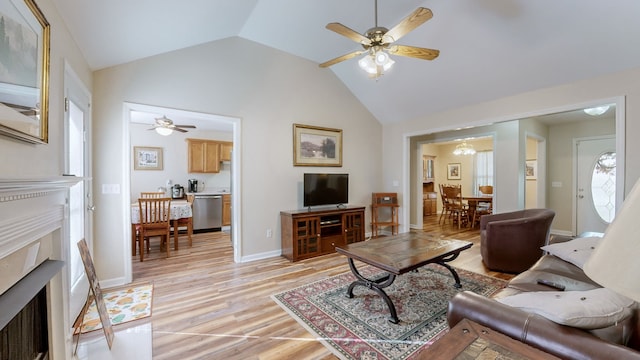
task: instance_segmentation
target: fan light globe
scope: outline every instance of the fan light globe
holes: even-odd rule
[[[374,75],[377,73],[377,68],[376,64],[371,55],[367,54],[362,58],[358,61],[359,67],[368,73]]]
[[[173,130],[168,128],[160,127],[156,127],[155,129],[157,133],[164,136],[168,136],[168,135],[172,134]]]
[[[596,116],[600,115],[604,113],[609,109],[609,105],[606,105],[602,106],[584,109],[584,112],[588,114],[589,115]]]

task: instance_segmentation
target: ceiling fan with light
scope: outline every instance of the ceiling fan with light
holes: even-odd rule
[[[189,128],[194,129],[197,127],[193,125],[175,125],[172,120],[168,119],[165,115],[160,118],[155,118],[155,125],[151,128],[147,130],[155,130],[158,134],[166,136],[170,135],[174,130],[185,133],[189,131],[183,128]]]
[[[439,50],[402,45],[397,45],[393,43],[434,16],[429,8],[420,7],[391,29],[378,26],[377,0],[375,0],[375,27],[368,30],[363,35],[337,22],[327,24],[326,28],[361,44],[364,49],[355,51],[320,64],[319,66],[324,68],[352,58],[364,53],[367,53],[357,64],[373,78],[378,78],[395,63],[388,54],[410,57],[425,60],[432,60],[439,56]]]

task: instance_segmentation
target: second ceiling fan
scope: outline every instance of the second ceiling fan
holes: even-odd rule
[[[375,26],[362,34],[355,31],[346,26],[336,22],[327,24],[326,28],[361,44],[364,49],[355,51],[338,57],[320,64],[319,66],[324,68],[355,57],[366,52],[369,53],[359,61],[359,65],[371,76],[376,78],[380,76],[384,70],[388,70],[394,62],[389,56],[390,54],[428,60],[432,60],[439,56],[439,50],[403,45],[393,44],[399,39],[434,16],[430,10],[421,6],[391,29],[378,26],[377,0],[375,0]]]
[[[159,134],[164,135],[170,135],[174,130],[185,133],[188,131],[183,128],[189,128],[194,129],[197,127],[193,125],[175,125],[172,120],[167,118],[165,115],[160,118],[155,118],[155,125],[151,128],[147,130],[156,130]]]

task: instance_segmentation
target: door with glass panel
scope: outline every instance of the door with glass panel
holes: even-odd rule
[[[78,79],[71,69],[65,68],[65,174],[88,178],[71,187],[69,195],[69,242],[64,248],[68,252],[69,304],[69,319],[72,323],[81,310],[88,295],[89,285],[77,244],[81,239],[85,239],[90,249],[92,249],[91,226],[92,197],[91,182],[89,129],[90,119],[90,94]]]
[[[615,204],[616,194],[616,166],[615,137],[579,140],[576,143],[577,164],[576,213],[576,235],[587,231],[604,232],[609,223],[613,220],[616,208]]]

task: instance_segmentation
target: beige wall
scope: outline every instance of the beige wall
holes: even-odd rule
[[[636,166],[631,155],[640,151],[640,143],[634,140],[640,133],[640,122],[633,120],[640,117],[640,68],[555,87],[534,91],[492,101],[468,106],[422,117],[407,122],[385,125],[383,133],[383,141],[387,150],[383,165],[388,173],[402,173],[404,160],[410,150],[408,138],[422,134],[432,133],[459,127],[484,125],[490,123],[529,117],[535,114],[552,113],[582,107],[613,100],[619,97],[625,96],[626,133],[624,139],[626,143],[626,152],[629,157],[626,162],[624,179],[626,193],[640,176],[640,166]],[[497,170],[497,185],[501,190],[496,196],[496,211],[508,211],[512,209],[523,208],[525,204],[516,202],[524,188],[524,181],[517,175],[525,156],[523,147],[521,159],[496,159],[500,166]],[[517,140],[519,136],[519,129],[515,122],[507,122],[504,126],[514,126],[510,134],[508,130],[498,134],[497,145],[511,143],[510,148],[517,148]],[[403,192],[408,192],[410,188],[410,180],[406,176],[402,178]],[[392,187],[389,179],[385,178],[385,188]],[[500,150],[496,148],[496,154],[502,154]]]
[[[128,150],[123,139],[123,102],[130,102],[241,118],[241,141],[239,151],[241,159],[241,200],[239,212],[241,219],[240,253],[243,259],[280,255],[280,230],[279,211],[302,208],[302,178],[304,172],[342,172],[350,174],[350,205],[369,205],[372,192],[381,190],[381,126],[330,70],[318,68],[317,64],[240,38],[230,38],[153,57],[96,72],[94,79],[94,121],[95,173],[96,185],[122,183],[124,174],[123,159],[128,159]],[[125,263],[131,261],[126,255],[127,240],[121,230],[128,225],[123,211],[130,199],[129,194],[115,195],[96,194],[96,203],[100,210],[96,214],[96,264],[104,279],[123,281]],[[323,167],[293,167],[293,123],[343,129],[343,166],[339,168]],[[271,238],[266,237],[266,229],[274,230]]]

